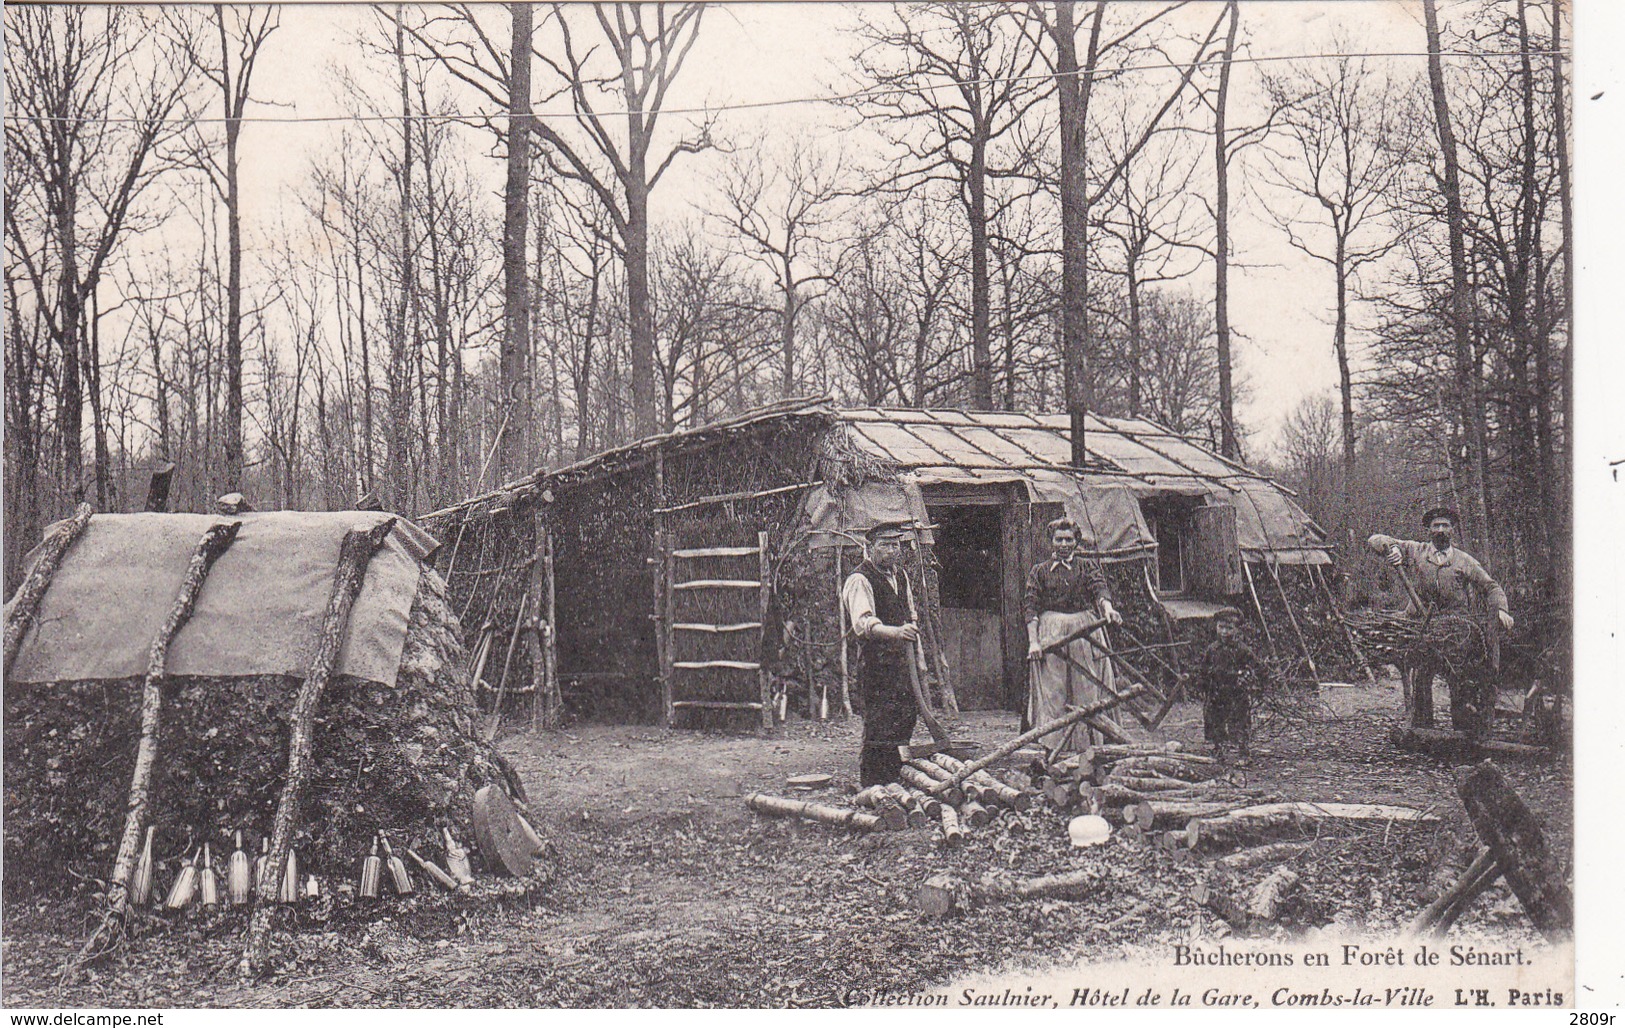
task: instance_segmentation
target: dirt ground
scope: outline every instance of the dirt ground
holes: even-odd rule
[[[1211,872],[1198,863],[1176,865],[1168,853],[1115,838],[1100,848],[1074,851],[1067,843],[1065,814],[1041,807],[974,831],[960,851],[941,850],[930,828],[861,836],[816,825],[760,818],[740,798],[755,789],[782,793],[788,775],[825,771],[836,777],[827,797],[839,802],[855,781],[858,721],[792,722],[778,738],[730,737],[635,726],[583,725],[548,733],[511,735],[503,743],[556,847],[551,878],[530,902],[425,916],[402,908],[370,921],[295,932],[268,980],[242,985],[231,970],[242,935],[241,914],[198,915],[135,939],[130,948],[62,988],[55,974],[85,934],[88,899],[7,910],[0,950],[5,1006],[831,1006],[930,987],[978,972],[1107,961],[1129,948],[1166,940],[1221,939],[1230,930],[1188,897]],[[1299,865],[1305,895],[1282,934],[1338,922],[1380,933],[1408,922],[1447,834],[1472,837],[1453,787],[1463,769],[1393,750],[1385,737],[1400,715],[1398,686],[1322,687],[1318,717],[1293,719],[1262,739],[1244,783],[1290,799],[1408,804],[1440,814],[1442,824],[1332,839]],[[914,909],[914,891],[926,875],[947,871],[971,880],[991,870],[1030,876],[1087,867],[1098,874],[1089,898],[992,906],[945,921],[924,920]],[[1504,767],[1513,785],[1541,818],[1558,853],[1571,852],[1573,775],[1569,760]],[[1463,920],[1461,929],[1535,940],[1513,898],[1498,884]],[[998,713],[966,716],[962,733],[991,746],[1015,733],[1015,716]],[[1164,724],[1161,736],[1199,747],[1200,710],[1181,703]]]

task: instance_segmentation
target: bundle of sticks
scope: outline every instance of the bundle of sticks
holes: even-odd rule
[[[1452,672],[1473,670],[1485,666],[1489,659],[1488,626],[1483,619],[1463,614],[1438,614],[1422,619],[1396,612],[1376,611],[1354,611],[1345,615],[1345,622],[1371,660],[1378,663],[1405,663],[1421,649],[1441,659]]]

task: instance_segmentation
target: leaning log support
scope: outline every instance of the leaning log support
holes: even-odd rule
[[[1143,688],[1136,687],[1125,692],[1087,706],[1071,710],[1008,741],[982,757],[967,764],[953,775],[951,780],[955,785],[963,782],[976,772],[991,766],[1027,744],[1054,732],[1101,714],[1143,694]]]
[[[64,969],[65,979],[88,958],[93,956],[103,941],[122,928],[129,909],[129,885],[148,824],[162,736],[163,685],[169,651],[175,637],[192,616],[198,596],[215,562],[231,546],[242,524],[238,520],[211,525],[197,543],[176,596],[149,649],[148,663],[142,689],[141,728],[128,798],[126,820],[110,878],[106,912],[101,923],[77,958]]]
[[[1457,789],[1470,820],[1536,928],[1551,940],[1565,938],[1573,931],[1573,897],[1562,875],[1556,854],[1551,851],[1538,821],[1492,761],[1485,760],[1464,777]]]
[[[80,503],[74,515],[46,539],[39,558],[31,568],[15,594],[12,609],[4,627],[4,667],[8,675],[16,659],[23,640],[38,614],[38,610],[64,555],[84,531],[93,516],[90,504]]]
[[[351,610],[362,588],[368,566],[396,524],[391,517],[368,529],[357,527],[347,532],[341,544],[333,587],[309,670],[290,713],[290,744],[285,779],[270,833],[269,853],[256,886],[256,896],[247,939],[238,970],[243,975],[257,973],[264,963],[266,938],[273,915],[279,877],[287,863],[296,818],[303,791],[311,773],[316,709],[336,667],[340,649],[345,639]]]
[[[1492,852],[1487,849],[1482,851],[1462,873],[1457,882],[1420,913],[1408,928],[1412,935],[1442,936],[1482,893],[1502,875]]]

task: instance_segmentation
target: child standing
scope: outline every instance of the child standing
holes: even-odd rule
[[[1241,763],[1248,762],[1250,755],[1250,680],[1261,670],[1256,655],[1240,638],[1241,614],[1235,608],[1225,607],[1216,612],[1212,617],[1216,638],[1203,652],[1193,679],[1194,692],[1203,699],[1204,733],[1220,759],[1225,760],[1229,749],[1233,746]]]

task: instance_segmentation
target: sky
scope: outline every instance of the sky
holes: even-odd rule
[[[1238,368],[1249,385],[1237,415],[1266,447],[1276,438],[1283,418],[1308,395],[1335,393],[1337,379],[1330,322],[1333,287],[1330,271],[1288,247],[1279,229],[1240,196],[1248,184],[1233,177],[1232,196],[1240,210],[1233,222],[1232,319]],[[677,108],[808,99],[842,92],[859,86],[853,68],[859,5],[823,3],[721,3],[707,11],[698,42],[667,104]],[[376,18],[364,5],[288,5],[256,72],[256,93],[272,102],[249,112],[269,118],[344,114],[338,87],[341,71],[362,68],[360,37],[368,33]],[[1419,5],[1411,0],[1276,0],[1243,3],[1243,37],[1254,58],[1329,52],[1339,37],[1368,52],[1416,52],[1425,48]],[[332,143],[339,131],[334,125],[252,123],[244,129],[241,147],[248,245],[271,238],[281,212],[307,178],[311,159]],[[834,137],[861,151],[872,142],[852,112],[825,103],[809,102],[725,113],[718,134],[773,143],[798,132]],[[706,206],[718,154],[683,160],[662,182],[654,200],[655,221],[692,218]],[[1257,105],[1259,80],[1268,62],[1235,66],[1231,125],[1246,124]],[[1186,24],[1204,31],[1221,10],[1217,3],[1197,3],[1180,13]],[[490,154],[492,137],[482,129],[465,128],[471,154]],[[1201,296],[1211,295],[1212,267],[1204,262],[1189,284]],[[1420,72],[1426,65],[1422,57],[1392,58],[1396,68]],[[501,162],[477,161],[500,189]],[[1148,89],[1155,89],[1172,71],[1144,73]],[[498,9],[492,23],[506,30],[506,19]],[[472,97],[465,109],[482,109]]]

